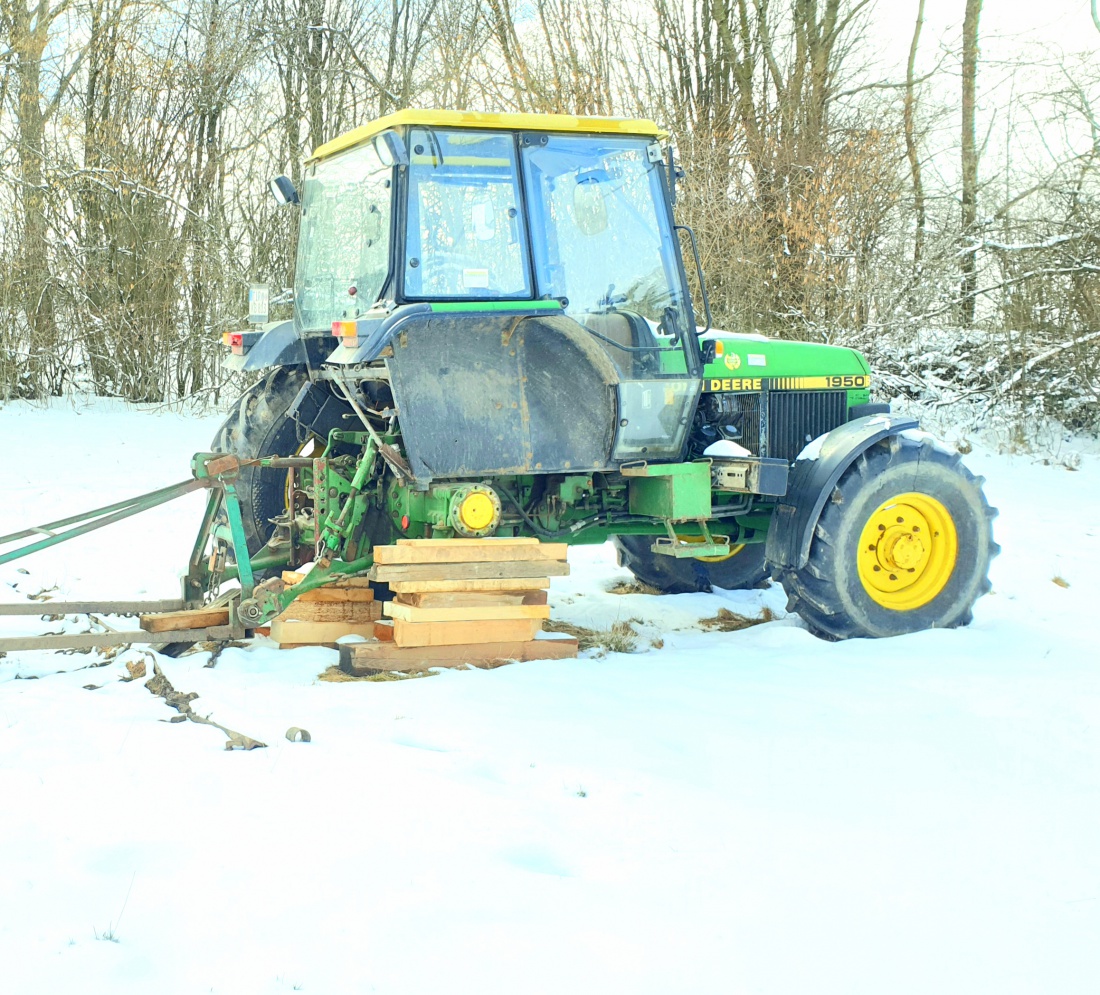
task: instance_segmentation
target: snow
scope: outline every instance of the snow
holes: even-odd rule
[[[1100,540],[1100,458],[1084,455],[1077,471],[978,450],[966,458],[1002,511],[995,532],[1004,549],[971,627],[879,641],[820,642],[784,611],[781,590],[660,597],[608,592],[625,577],[608,546],[571,551],[572,576],[553,582],[554,617],[593,628],[633,620],[640,652],[521,664],[389,683],[317,681],[336,656],[326,649],[227,648],[212,669],[206,653],[158,661],[177,690],[198,692],[194,710],[269,745],[265,750],[227,752],[216,728],[164,721],[174,714],[139,681],[120,682],[139,649],[98,668],[94,657],[15,653],[0,661],[0,987],[4,992],[223,993],[742,993],[746,995],[1096,992],[1100,978],[1100,681],[1095,652]],[[185,478],[190,452],[205,448],[219,419],[93,406],[2,407],[0,422],[17,455],[7,461],[5,532]],[[57,583],[64,597],[172,596],[202,506],[190,499],[0,569],[0,595],[14,601]],[[705,631],[698,623],[721,609],[757,616],[767,606],[777,620],[736,632]],[[5,632],[53,629],[39,620],[11,619]],[[308,729],[312,743],[287,742],[289,726]]]
[[[703,453],[704,456],[727,458],[752,457],[751,451],[731,440],[721,439],[707,446]]]

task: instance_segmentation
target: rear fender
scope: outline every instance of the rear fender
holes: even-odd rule
[[[225,365],[241,370],[256,370],[279,366],[294,366],[307,364],[307,351],[305,345],[295,330],[293,321],[288,320],[267,325],[261,337],[243,357],[229,357]]]
[[[877,414],[855,419],[835,429],[807,447],[810,452],[817,450],[816,454],[797,459],[791,472],[787,493],[775,507],[766,542],[766,558],[773,568],[799,570],[807,563],[814,530],[822,510],[838,480],[859,455],[883,439],[920,425],[916,419],[902,415]]]

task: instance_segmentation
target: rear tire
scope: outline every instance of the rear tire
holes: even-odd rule
[[[856,637],[886,637],[928,629],[954,627],[970,623],[974,602],[991,588],[987,577],[990,560],[1000,549],[993,540],[991,523],[997,512],[985,501],[981,479],[970,473],[957,454],[938,449],[930,439],[917,440],[895,435],[860,455],[841,476],[824,507],[814,531],[807,564],[799,570],[785,571],[780,578],[789,597],[788,610],[798,613],[815,634],[834,640]]]
[[[739,552],[725,560],[710,562],[697,559],[683,559],[652,553],[651,548],[654,536],[622,535],[612,539],[618,551],[620,565],[626,567],[639,581],[665,593],[709,592],[715,587],[732,590],[750,589],[767,586],[768,571],[764,559],[764,543],[747,544]]]
[[[324,441],[332,428],[339,427],[339,415],[350,410],[344,403],[336,407],[326,387],[317,384],[309,385],[308,373],[302,367],[275,368],[247,391],[235,404],[210,445],[213,451],[230,453],[248,459],[269,456],[290,456],[298,454],[312,437]],[[240,471],[236,486],[249,553],[254,556],[267,542],[275,530],[271,520],[287,511],[287,475],[285,471],[244,466]],[[305,422],[289,417],[288,411],[303,387],[308,385],[309,392],[297,410],[320,413],[313,422]]]

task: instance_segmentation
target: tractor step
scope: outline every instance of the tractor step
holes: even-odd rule
[[[689,542],[679,538],[657,537],[651,547],[651,551],[656,554],[685,559],[716,556],[729,556],[731,548],[729,536],[713,536],[711,541]]]

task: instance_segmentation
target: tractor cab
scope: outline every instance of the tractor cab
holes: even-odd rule
[[[696,328],[672,218],[668,173],[659,142],[665,135],[648,121],[405,110],[358,129],[318,149],[305,167],[294,329],[300,339],[332,333],[337,339],[323,364],[337,371],[381,363],[388,372],[412,468],[418,480],[500,473],[611,470],[628,461],[681,459],[701,387],[702,367]],[[454,433],[439,433],[439,425],[454,425]]]

